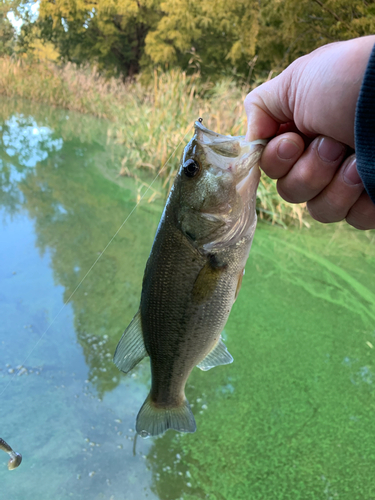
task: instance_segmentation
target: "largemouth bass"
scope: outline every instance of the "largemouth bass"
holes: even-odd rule
[[[256,192],[260,177],[258,163],[265,141],[246,142],[243,137],[224,136],[210,131],[197,120],[194,136],[185,148],[178,173],[164,209],[145,270],[139,310],[121,338],[114,356],[114,363],[126,374],[145,356],[150,356],[152,379],[151,390],[137,417],[136,431],[144,437],[161,434],[169,429],[185,432],[194,432],[197,426],[184,391],[186,382],[193,368],[197,366],[203,370],[234,361],[220,337],[240,288],[256,225]]]

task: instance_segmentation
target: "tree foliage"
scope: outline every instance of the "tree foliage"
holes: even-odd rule
[[[62,60],[83,63],[95,63],[100,69],[129,76],[159,66],[171,68],[176,67],[192,72],[199,70],[203,77],[214,79],[222,75],[234,75],[247,79],[255,64],[254,75],[266,75],[271,69],[279,71],[294,59],[327,43],[375,33],[375,0],[244,0],[94,0],[40,0],[40,11],[38,20],[34,23],[38,26],[37,37],[52,42],[58,51]],[[30,0],[13,0],[22,3]]]
[[[9,4],[3,1],[0,5],[0,56],[6,55],[10,55],[14,52],[15,36],[15,31],[7,16],[9,9]]]
[[[257,51],[260,65],[279,70],[297,58],[323,45],[341,40],[345,40],[375,33],[375,0],[265,0],[260,11],[260,24],[257,42]]]
[[[41,28],[41,33],[44,38],[53,42],[58,49],[62,59],[78,63],[95,63],[102,69],[119,72],[127,76],[132,76],[139,71],[140,63],[144,50],[144,43],[146,35],[157,19],[157,0],[99,0],[95,1],[75,0],[41,0],[40,7],[39,24]]]
[[[237,0],[233,2],[228,2],[224,0],[207,0],[203,2],[199,0],[166,0],[161,4],[162,16],[155,29],[150,31],[146,38],[146,54],[151,58],[152,62],[157,64],[161,63],[176,64],[186,69],[190,66],[197,67],[205,74],[219,74],[234,70],[240,73],[246,72],[247,64],[255,55],[258,27],[259,7],[257,2],[245,0]]]
[[[162,16],[155,29],[150,30],[146,38],[145,52],[154,64],[178,65],[185,69],[196,61],[203,73],[209,74],[230,73],[234,71],[241,75],[246,76],[254,56],[257,56],[256,68],[261,71],[280,70],[297,57],[307,53],[324,44],[375,33],[375,0],[287,0],[236,0],[229,2],[222,0],[166,0],[161,4]]]

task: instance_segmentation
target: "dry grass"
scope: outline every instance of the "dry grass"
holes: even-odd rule
[[[113,124],[109,131],[110,138],[126,145],[128,153],[123,160],[120,175],[136,175],[135,168],[149,169],[153,175],[160,174],[166,189],[170,187],[177,168],[183,145],[191,135],[193,123],[198,117],[202,117],[206,127],[225,134],[238,135],[245,133],[246,119],[243,108],[243,101],[248,89],[238,87],[228,78],[211,85],[202,83],[198,75],[187,76],[184,72],[174,70],[164,74],[155,71],[153,81],[145,86],[138,81],[124,83],[119,79],[107,79],[100,75],[95,68],[79,68],[71,64],[60,67],[47,62],[32,63],[22,59],[2,58],[0,62],[0,93],[9,97],[21,97],[55,106],[90,114],[110,120]],[[281,225],[304,223],[304,206],[287,204],[278,196],[274,182],[263,175],[258,192],[258,203],[260,218]],[[176,148],[177,152],[169,159]]]

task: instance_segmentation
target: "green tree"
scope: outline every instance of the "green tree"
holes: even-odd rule
[[[0,5],[0,56],[6,55],[10,55],[14,52],[15,38],[15,31],[12,25],[7,16],[10,6],[8,2],[3,1]]]
[[[284,68],[295,59],[325,44],[372,34],[375,32],[375,0],[353,0],[349,2],[345,0],[265,0],[260,11],[259,30],[257,41],[258,64],[260,68],[280,70]]]
[[[100,69],[114,71],[130,77],[139,71],[140,60],[143,54],[145,37],[148,31],[158,20],[158,0],[102,0],[94,1],[72,0],[41,0],[40,7],[39,24],[41,28],[41,36],[45,39],[52,41],[59,51],[63,60],[79,63],[93,63],[98,65]]]
[[[264,0],[260,2],[253,0],[234,0],[230,2],[207,0],[203,2],[196,0],[166,0],[161,4],[162,16],[156,27],[147,34],[145,51],[152,64],[176,65],[185,69],[199,67],[203,76],[236,73],[243,76],[247,75],[254,57],[257,56],[256,71],[268,73],[271,69],[279,71],[296,58],[328,43],[375,33],[375,6],[374,1],[353,0],[349,2],[345,0]]]
[[[163,15],[155,28],[149,32],[146,38],[146,46],[145,51],[152,63],[161,64],[177,65],[185,69],[199,69],[204,76],[231,73],[235,72],[244,73],[248,72],[248,63],[255,55],[258,30],[259,6],[257,1],[239,0],[228,2],[221,0],[207,0],[203,2],[199,0],[166,0],[161,5]]]
[[[28,0],[9,0],[25,21],[17,44],[26,47],[37,38],[51,41],[58,51],[63,61],[96,64],[100,69],[113,74],[119,73],[131,77],[142,70],[148,72],[156,66],[168,68],[175,67],[191,72],[199,71],[204,78],[215,79],[224,75],[231,75],[247,80],[252,71],[256,79],[265,77],[271,70],[280,71],[296,58],[324,44],[375,33],[375,0],[237,0],[226,2],[222,0],[104,0],[40,0],[40,13],[37,22],[27,19]]]

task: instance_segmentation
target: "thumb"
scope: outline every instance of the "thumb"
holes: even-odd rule
[[[288,89],[290,85],[285,85],[285,72],[275,78],[261,85],[248,94],[244,102],[248,125],[246,136],[246,140],[250,141],[269,138],[276,135],[280,124],[293,121],[293,112],[288,108],[289,96],[281,89]]]

